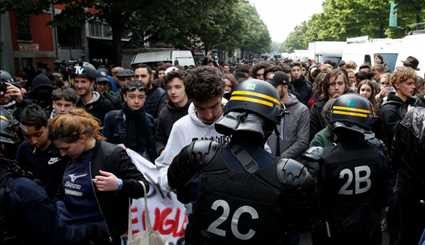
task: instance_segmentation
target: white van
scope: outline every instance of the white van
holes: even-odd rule
[[[341,41],[318,41],[314,42],[310,42],[309,44],[309,48],[308,49],[313,53],[315,61],[321,63],[322,63],[328,60],[329,60],[336,63],[337,64],[340,62],[346,43]]]
[[[191,51],[187,50],[166,50],[162,51],[155,51],[151,52],[139,53],[132,59],[131,65],[144,64],[155,65],[161,62],[168,62],[174,65],[179,64],[177,65],[184,66],[194,66],[195,62]]]
[[[347,61],[354,61],[359,66],[363,64],[368,64],[372,66],[374,65],[374,56],[378,54],[382,55],[385,63],[387,66],[388,70],[392,72],[396,66],[396,62],[400,51],[401,39],[369,39],[367,36],[363,37],[348,39],[342,55],[342,60]]]
[[[400,53],[397,60],[396,65],[397,66],[403,66],[402,61],[404,61],[408,56],[412,56],[418,59],[419,63],[419,71],[417,71],[417,75],[421,76],[422,77],[424,76],[425,68],[425,51],[423,47],[425,43],[425,33],[421,33],[419,34],[415,34],[409,35],[401,39],[401,44]]]

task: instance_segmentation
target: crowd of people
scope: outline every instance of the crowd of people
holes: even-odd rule
[[[254,64],[217,64],[213,62],[199,67],[182,67],[162,63],[156,67],[140,64],[130,68],[117,67],[97,68],[88,63],[77,65],[67,80],[61,73],[41,72],[30,81],[18,82],[6,71],[0,70],[0,182],[6,191],[0,191],[0,226],[5,244],[107,244],[119,244],[121,235],[127,232],[129,198],[138,198],[145,195],[139,181],[149,184],[132,162],[122,145],[133,150],[153,163],[162,173],[159,186],[166,191],[175,191],[180,202],[192,204],[186,235],[186,244],[215,244],[222,242],[257,244],[268,239],[273,244],[298,244],[305,233],[309,233],[313,244],[382,244],[383,233],[389,237],[389,244],[409,245],[418,244],[425,226],[424,167],[420,163],[424,154],[425,86],[423,78],[417,75],[419,61],[411,55],[393,71],[389,71],[382,57],[377,55],[373,66],[346,61],[336,64],[329,61],[320,64],[310,60],[303,62],[289,60],[259,61]],[[222,218],[217,210],[223,210]]]

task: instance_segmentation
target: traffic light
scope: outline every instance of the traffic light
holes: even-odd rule
[[[394,0],[391,0],[390,3],[390,8],[389,23],[389,27],[398,27],[397,18],[397,10],[398,4],[395,3]]]

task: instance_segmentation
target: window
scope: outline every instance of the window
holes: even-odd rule
[[[17,17],[17,39],[21,41],[32,41],[32,36],[30,26],[30,16],[27,15],[25,16],[26,15]]]
[[[61,47],[74,48],[81,48],[82,46],[82,27],[78,27],[70,28],[68,27],[64,28],[60,26],[62,25],[58,25],[57,28],[59,46]]]

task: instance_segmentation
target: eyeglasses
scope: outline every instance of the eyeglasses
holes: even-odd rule
[[[137,90],[140,91],[144,91],[144,87],[142,86],[131,86],[127,88],[127,91],[132,92]]]

